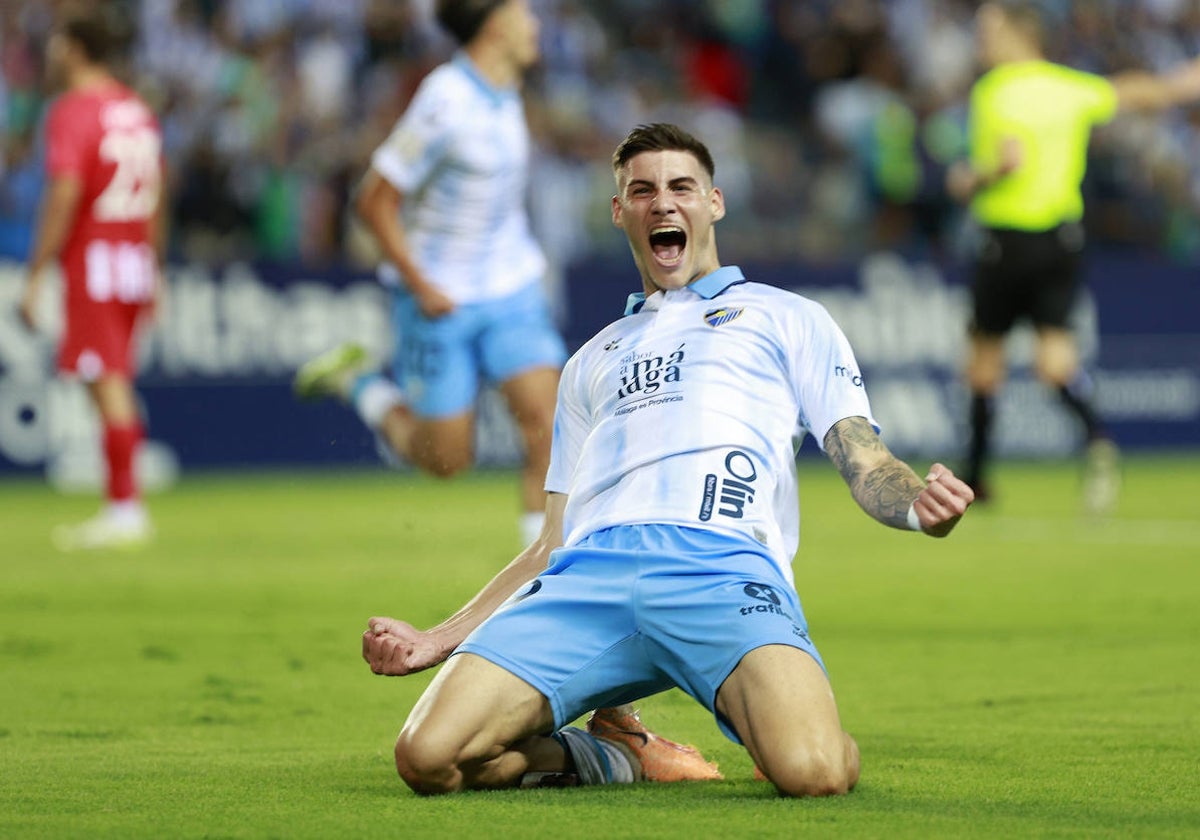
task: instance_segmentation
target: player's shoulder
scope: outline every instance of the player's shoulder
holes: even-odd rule
[[[77,90],[66,90],[54,97],[49,104],[47,112],[50,117],[62,117],[66,115],[74,115],[97,109],[98,104],[94,98],[83,91]]]
[[[973,89],[977,93],[988,93],[1012,86],[1018,86],[1024,92],[1030,84],[1044,85],[1049,84],[1052,90],[1064,87],[1090,87],[1110,84],[1105,77],[1085,70],[1046,60],[1003,63],[992,68],[983,74],[976,82]]]
[[[448,61],[439,65],[429,72],[421,82],[414,97],[414,103],[422,103],[427,106],[462,103],[473,99],[475,85],[467,71],[457,61]]]
[[[413,124],[422,124],[428,127],[438,127],[443,130],[460,123],[472,110],[472,93],[469,82],[453,62],[446,62],[434,68],[422,79],[407,108],[403,120]]]
[[[731,286],[721,298],[726,298],[729,302],[742,301],[760,303],[768,312],[779,315],[797,315],[809,317],[820,317],[826,314],[824,305],[791,289],[749,280],[742,283]]]
[[[734,316],[783,344],[790,344],[802,336],[821,336],[837,334],[839,328],[824,304],[788,288],[753,282],[746,282],[732,287],[713,301],[730,311],[746,310],[754,313],[754,318],[744,319],[740,311]]]
[[[49,113],[60,117],[81,118],[91,115],[121,122],[151,122],[155,120],[154,113],[148,104],[132,89],[119,82],[98,87],[64,91],[50,103]]]

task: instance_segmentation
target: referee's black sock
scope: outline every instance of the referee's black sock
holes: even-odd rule
[[[1058,394],[1067,407],[1080,419],[1084,426],[1086,439],[1089,443],[1099,439],[1107,439],[1107,434],[1092,404],[1091,397],[1092,388],[1090,379],[1082,373],[1069,383],[1058,388]]]
[[[970,440],[967,455],[966,474],[963,480],[978,491],[983,480],[983,473],[990,450],[990,437],[993,418],[993,398],[989,395],[973,392],[971,398],[969,419],[970,423]]]

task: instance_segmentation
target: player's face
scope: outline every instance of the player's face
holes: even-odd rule
[[[648,295],[656,290],[681,288],[719,268],[713,226],[725,213],[723,197],[719,189],[712,186],[708,174],[697,158],[688,152],[673,150],[642,153],[631,159],[617,174],[617,193],[612,200],[612,222],[625,232]]]
[[[528,0],[507,0],[492,13],[495,22],[504,34],[505,42],[515,63],[523,69],[530,67],[538,60],[540,54],[539,33],[540,27],[539,22],[530,5]]]

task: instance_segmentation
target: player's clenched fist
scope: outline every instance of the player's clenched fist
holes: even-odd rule
[[[968,485],[956,477],[950,469],[939,463],[933,465],[926,477],[927,484],[918,497],[913,506],[923,531],[931,536],[942,537],[950,532],[974,499],[974,493]]]
[[[423,670],[441,662],[445,657],[430,634],[416,629],[408,623],[387,617],[374,617],[369,620],[369,628],[363,635],[362,649],[364,658],[374,673],[384,675],[402,676]]]

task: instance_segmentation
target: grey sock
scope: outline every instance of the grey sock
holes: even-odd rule
[[[596,738],[578,727],[565,727],[553,734],[571,756],[582,784],[588,785],[595,784],[628,783],[635,781],[635,774],[628,758],[615,744]]]

